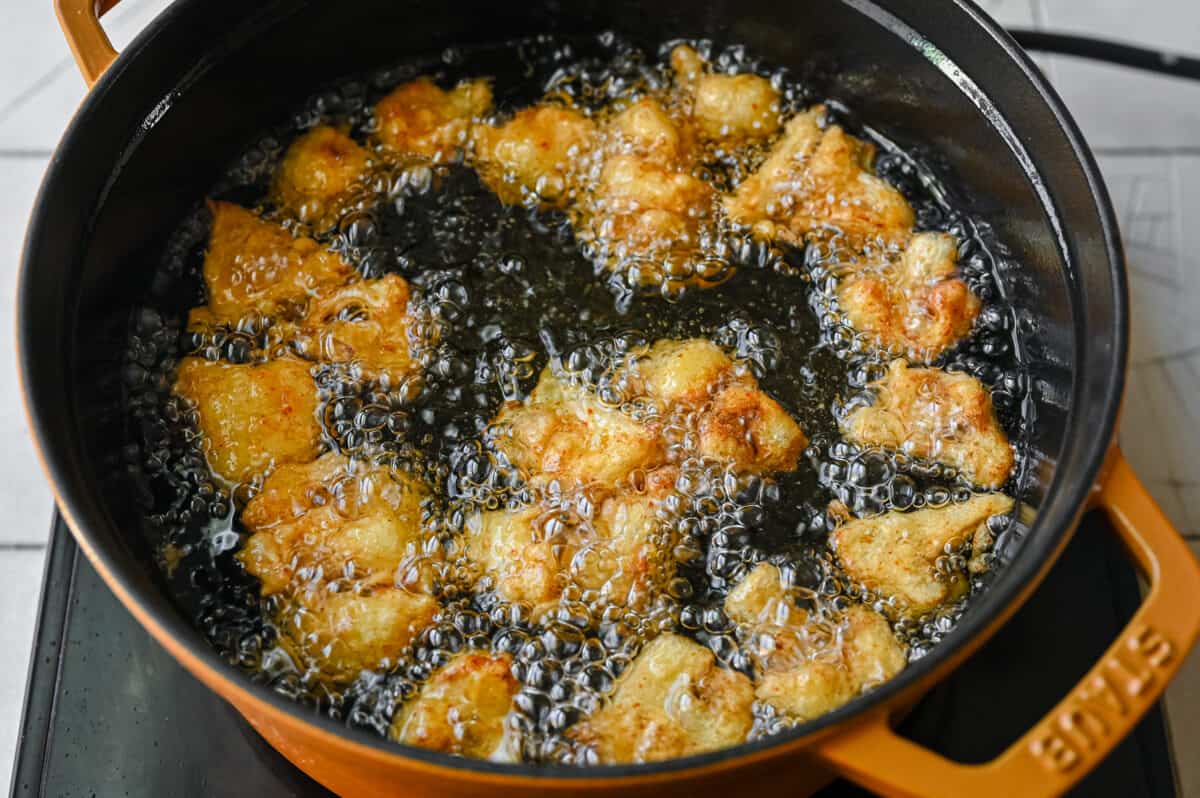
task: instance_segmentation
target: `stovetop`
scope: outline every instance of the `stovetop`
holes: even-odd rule
[[[262,798],[267,795],[306,798],[330,795],[268,747],[232,709],[188,674],[145,632],[111,594],[78,549],[62,521],[56,520],[47,562],[39,620],[13,782],[13,798],[83,796],[145,798]],[[900,729],[908,736],[955,760],[974,763],[990,759],[1028,728],[1074,684],[1110,642],[1141,601],[1138,579],[1102,515],[1092,513],[1084,519],[1075,537],[1040,589],[995,637],[920,703]],[[1071,795],[1122,798],[1173,798],[1178,794],[1162,710],[1158,707]],[[821,798],[868,795],[856,787],[840,781],[820,793]]]

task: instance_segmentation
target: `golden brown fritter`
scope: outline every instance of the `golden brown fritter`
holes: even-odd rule
[[[711,73],[706,62],[694,49],[686,45],[679,45],[672,51],[671,62],[676,75],[676,83],[689,95],[693,122],[704,139],[730,145],[766,140],[778,132],[781,125],[781,95],[768,79],[752,74],[728,75]]]
[[[565,382],[548,367],[542,372],[537,385],[524,403],[509,403],[491,423],[494,443],[527,480],[556,479],[569,485],[614,485],[636,469],[651,470],[665,461],[665,447],[656,428],[602,402],[588,389]]]
[[[212,225],[203,267],[208,304],[193,312],[193,321],[234,321],[252,312],[270,315],[296,316],[302,311],[309,297],[321,291],[344,283],[354,275],[353,268],[338,255],[325,249],[313,239],[301,236],[295,237],[281,226],[261,219],[246,209],[227,202],[210,201],[208,206],[212,216]]]
[[[492,103],[491,87],[486,80],[463,82],[450,91],[443,90],[427,77],[422,77],[397,87],[375,106],[377,129],[376,135],[384,148],[398,154],[424,157],[435,162],[450,162],[468,145],[473,120],[488,112]]]
[[[349,196],[366,174],[370,160],[370,153],[342,131],[330,125],[319,125],[301,135],[288,148],[274,175],[271,194],[273,202],[303,222],[322,228],[332,225]]]
[[[460,756],[508,762],[519,761],[520,753],[513,738],[507,733],[505,722],[521,683],[511,674],[512,658],[507,654],[492,654],[469,650],[458,653],[432,675],[415,696],[404,704],[396,713],[391,724],[390,737],[397,742]]]
[[[721,385],[733,374],[734,363],[722,349],[707,339],[695,338],[686,340],[662,339],[643,351],[636,352],[631,369],[641,391],[656,402],[661,412],[666,412],[677,406],[692,409],[708,403]]]
[[[957,241],[950,234],[930,232],[915,235],[897,263],[873,264],[857,268],[842,277],[838,290],[840,307],[850,324],[882,347],[904,355],[913,362],[929,362],[970,333],[981,307],[980,301],[956,273]]]
[[[437,601],[430,595],[394,587],[377,587],[361,592],[354,590],[333,592],[324,586],[315,586],[295,595],[295,603],[284,603],[277,619],[282,634],[279,640],[305,667],[314,668],[333,681],[344,682],[352,680],[363,670],[386,670],[396,665],[400,657],[422,631],[431,624],[439,608]]]
[[[730,592],[725,601],[725,612],[749,634],[748,647],[757,670],[756,697],[796,720],[810,720],[833,710],[898,673],[905,666],[907,654],[883,616],[863,606],[854,605],[831,620],[817,618],[798,608],[777,566],[761,562]]]
[[[465,551],[504,600],[540,607],[558,600],[567,584],[597,593],[601,601],[626,606],[644,606],[674,576],[673,561],[669,556],[671,533],[658,517],[660,506],[673,489],[677,472],[673,467],[663,467],[646,475],[645,484],[638,489],[626,484],[619,492],[589,491],[588,499],[596,509],[592,518],[583,518],[570,510],[539,505],[479,513],[468,518],[464,535]]]
[[[290,463],[305,463],[317,458],[322,440],[317,411],[317,390],[306,362],[281,358],[263,364],[245,365],[209,361],[197,356],[182,359],[177,373],[173,392],[195,404],[203,452],[213,473],[228,483],[246,483],[271,468]]]
[[[483,182],[507,204],[525,204],[533,201],[544,206],[565,207],[571,202],[574,189],[573,181],[581,163],[595,144],[596,124],[578,110],[554,105],[541,105],[520,110],[507,122],[499,126],[477,125],[472,130],[475,166]]]
[[[996,416],[990,393],[976,378],[964,373],[953,373],[934,368],[911,368],[900,359],[892,361],[884,379],[874,386],[875,404],[854,410],[842,422],[843,434],[853,443],[899,450],[911,456],[932,460],[952,466],[974,484],[991,489],[999,488],[1010,476],[1014,463],[1013,450]]]
[[[806,234],[819,227],[833,226],[855,240],[879,239],[898,244],[907,241],[915,220],[912,208],[897,190],[869,170],[874,157],[874,146],[850,136],[839,125],[820,126],[826,109],[820,105],[792,118],[764,163],[725,200],[725,209],[731,220],[751,227],[759,236],[801,246]]]
[[[374,377],[385,373],[398,380],[418,370],[420,365],[413,355],[413,326],[408,307],[410,295],[408,283],[401,276],[390,274],[378,279],[355,282],[314,300],[299,327],[296,340],[298,350],[303,357],[326,362],[356,362],[365,374]]]
[[[733,746],[744,741],[752,725],[753,686],[744,675],[718,666],[712,653],[699,644],[675,634],[665,634],[648,643],[618,680],[607,704],[589,718],[574,725],[567,735],[593,750],[599,763],[611,764],[659,761]]]
[[[611,118],[604,128],[607,138],[606,149],[609,154],[638,156],[663,167],[688,171],[695,165],[698,155],[695,131],[691,125],[678,123],[657,99],[647,97],[637,101]]]
[[[422,549],[423,503],[429,496],[429,489],[422,481],[402,471],[353,463],[343,455],[329,452],[312,463],[281,465],[266,478],[260,491],[247,504],[240,519],[251,535],[239,557],[247,571],[261,580],[263,596],[285,590],[302,572],[310,578],[327,579],[347,578],[365,584],[423,587],[423,575],[407,574],[404,563],[417,563],[428,557]]]
[[[910,512],[891,511],[879,516],[849,521],[834,532],[831,543],[847,575],[880,595],[895,600],[897,613],[910,617],[920,617],[962,597],[969,587],[966,572],[939,568],[938,563],[970,542],[976,557],[991,543],[987,522],[990,517],[1011,512],[1014,501],[1004,494],[991,493],[974,496],[965,502]]]

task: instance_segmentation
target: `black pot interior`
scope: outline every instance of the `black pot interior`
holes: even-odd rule
[[[1105,196],[1072,125],[1011,44],[966,5],[907,0],[780,4],[763,0],[640,3],[635,0],[539,0],[516,4],[376,0],[336,3],[294,0],[251,5],[237,0],[180,0],[134,43],[94,91],[62,142],[44,186],[28,241],[21,295],[21,356],[33,422],[67,513],[107,568],[150,614],[204,659],[218,661],[165,593],[137,517],[122,450],[126,443],[118,375],[129,315],[157,259],[164,238],[258,131],[280,121],[322,82],[394,63],[406,55],[545,32],[587,35],[612,28],[649,47],[676,36],[735,42],[799,74],[899,142],[923,142],[941,154],[948,172],[973,191],[975,205],[1023,267],[1013,286],[1015,301],[1036,328],[1029,360],[1037,422],[1027,500],[1040,512],[1032,532],[1012,545],[1013,562],[940,648],[882,689],[818,722],[829,723],[908,684],[947,655],[1010,600],[1062,543],[1109,439],[1120,393],[1125,347],[1124,277]]]

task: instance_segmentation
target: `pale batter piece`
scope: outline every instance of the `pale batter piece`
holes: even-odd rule
[[[596,141],[597,125],[580,111],[562,106],[545,104],[520,110],[508,121],[498,126],[478,125],[473,128],[474,164],[483,182],[506,204],[534,204],[546,207],[564,208],[573,202],[581,169]]]
[[[938,564],[949,562],[948,554],[959,552],[969,544],[975,561],[991,544],[988,519],[1012,512],[1014,501],[1000,492],[974,496],[965,502],[910,512],[892,511],[876,517],[852,520],[839,527],[831,536],[831,544],[847,574],[871,590],[894,602],[897,613],[907,617],[921,617],[963,597],[969,588],[966,570]]]
[[[748,226],[759,236],[801,247],[808,233],[823,226],[837,228],[854,240],[879,240],[899,246],[908,240],[915,221],[914,211],[899,191],[869,171],[874,158],[874,146],[849,135],[838,124],[821,125],[825,115],[825,106],[817,106],[793,117],[761,166],[725,200],[725,211],[733,222]]]
[[[310,297],[346,282],[355,274],[349,263],[311,238],[293,235],[281,226],[264,220],[247,210],[228,202],[210,201],[208,206],[212,216],[212,226],[203,265],[207,305],[193,310],[191,322],[235,321],[251,313],[295,317],[302,313]]]
[[[474,121],[488,112],[492,104],[491,88],[486,80],[462,82],[450,91],[443,90],[427,77],[421,77],[397,87],[375,105],[376,135],[383,148],[399,155],[416,156],[440,163],[452,161],[467,147]]]
[[[741,626],[756,669],[756,697],[797,721],[811,720],[833,710],[897,674],[907,663],[907,654],[883,616],[861,605],[852,606],[831,618],[813,616],[798,607],[777,566],[761,562],[726,597],[725,608],[727,615]]]
[[[982,305],[956,271],[957,243],[953,236],[943,233],[928,232],[915,235],[897,262],[870,263],[852,267],[842,276],[838,289],[839,305],[846,318],[855,329],[867,335],[877,346],[905,356],[912,362],[929,363],[970,333]]]
[[[418,693],[399,708],[392,720],[390,737],[397,742],[460,756],[506,762],[520,762],[520,753],[514,737],[507,731],[505,722],[521,683],[511,674],[512,660],[511,655],[465,650],[455,655],[423,684]]]
[[[711,72],[705,60],[692,48],[686,45],[679,45],[672,51],[671,60],[677,82],[690,99],[692,120],[704,139],[728,145],[736,145],[768,140],[781,128],[782,97],[778,91],[767,78],[752,74],[727,75]]]
[[[363,181],[371,161],[370,153],[341,130],[329,125],[319,125],[302,134],[288,148],[274,175],[271,192],[272,201],[300,221],[320,229],[331,226],[353,192]]]
[[[853,443],[902,451],[908,455],[950,465],[974,484],[996,490],[1008,480],[1014,464],[1013,450],[996,416],[990,393],[976,378],[964,373],[948,372],[935,368],[912,368],[903,360],[893,360],[885,377],[874,385],[874,404],[853,410],[841,423],[843,434]]]
[[[646,646],[619,679],[606,705],[568,730],[568,736],[591,749],[600,764],[610,764],[658,761],[725,748],[743,742],[751,729],[754,688],[745,675],[720,667],[709,649],[678,635],[669,633],[657,637]]]
[[[272,468],[291,463],[308,463],[317,457],[323,439],[317,414],[317,390],[306,362],[290,359],[278,359],[266,363],[241,365],[189,357],[182,359],[177,371],[174,392],[194,405],[201,437],[200,446],[213,473],[228,484],[244,484]]]
[[[296,333],[297,350],[303,357],[324,362],[356,363],[366,375],[373,377],[386,374],[398,381],[419,371],[420,365],[413,350],[417,344],[430,345],[435,341],[418,342],[409,307],[410,294],[407,282],[400,275],[390,274],[381,278],[351,283],[312,301]]]

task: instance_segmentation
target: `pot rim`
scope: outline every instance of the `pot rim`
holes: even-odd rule
[[[872,708],[893,706],[969,655],[1041,580],[1067,540],[1097,476],[1114,433],[1125,381],[1129,339],[1128,284],[1115,213],[1093,156],[1065,105],[1027,54],[1007,32],[969,0],[949,0],[991,39],[1032,84],[1062,129],[1086,177],[1099,218],[1113,285],[1114,352],[1102,392],[1090,400],[1105,403],[1104,423],[1082,447],[1086,451],[1084,473],[1055,472],[1046,495],[1059,497],[1050,513],[1039,513],[1019,555],[976,602],[976,607],[931,652],[882,685],[823,716],[776,735],[718,751],[652,763],[584,767],[499,763],[463,758],[393,742],[311,711],[248,678],[227,662],[177,613],[161,613],[143,600],[116,557],[95,544],[79,521],[81,500],[60,488],[69,482],[63,457],[48,446],[46,428],[61,421],[47,416],[30,399],[30,361],[35,357],[27,329],[34,277],[30,267],[39,240],[52,233],[45,224],[47,198],[56,184],[68,179],[63,157],[87,131],[89,118],[100,111],[108,91],[157,36],[199,0],[176,0],[141,32],[89,92],[60,141],[39,190],[24,243],[18,285],[17,341],[21,394],[38,457],[48,477],[59,508],[81,548],[113,592],[159,642],[205,683],[235,705],[249,700],[370,756],[398,759],[451,774],[471,773],[538,784],[639,781],[716,768],[736,760],[753,759],[798,748]],[[936,52],[941,70],[997,128],[1022,163],[1024,174],[1039,188],[1043,210],[1053,222],[1059,256],[1068,263],[1073,259],[1052,198],[1041,184],[1029,153],[988,97],[963,71],[902,20],[868,0],[841,0],[931,58]],[[1076,335],[1069,429],[1076,421],[1082,394],[1082,335]],[[1071,282],[1075,319],[1080,315],[1080,285]]]

